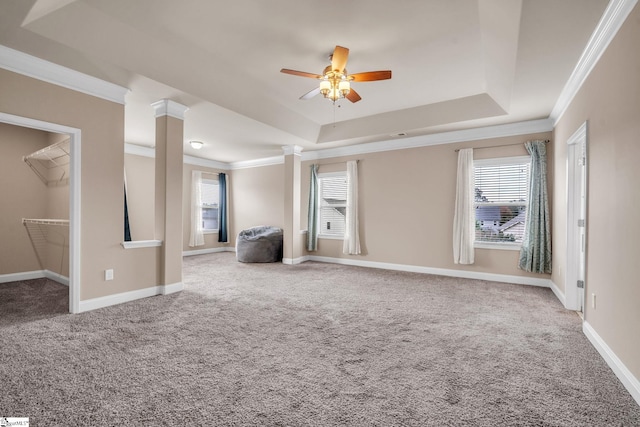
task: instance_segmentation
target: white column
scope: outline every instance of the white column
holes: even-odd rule
[[[296,146],[283,146],[284,156],[285,175],[284,184],[284,224],[283,233],[284,237],[283,248],[283,263],[290,264],[298,263],[302,255],[302,241],[300,231],[300,193],[301,157],[302,147]]]
[[[182,213],[183,142],[184,114],[188,108],[171,100],[165,99],[152,104],[155,111],[156,120],[155,175],[155,238],[162,241],[160,264],[159,285],[163,287],[163,293],[172,293],[182,289],[182,248],[183,244]]]

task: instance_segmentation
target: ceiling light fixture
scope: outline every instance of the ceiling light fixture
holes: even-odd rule
[[[342,71],[332,70],[330,65],[324,69],[322,80],[320,82],[320,92],[324,97],[333,101],[334,102],[341,98],[345,98],[349,93],[351,89],[350,86],[350,82],[348,78],[346,68]]]
[[[189,142],[192,148],[196,149],[197,150],[201,149],[203,147],[204,143],[200,141],[196,141],[194,140]]]
[[[345,98],[354,103],[360,101],[361,97],[355,90],[351,88],[351,82],[364,82],[391,79],[391,70],[371,71],[349,75],[345,67],[348,59],[349,49],[341,46],[336,46],[333,53],[329,57],[331,64],[324,69],[322,75],[289,69],[281,69],[282,73],[304,77],[317,79],[320,81],[320,85],[299,98],[305,100],[311,99],[320,93],[323,97],[331,100],[335,103],[337,99]]]

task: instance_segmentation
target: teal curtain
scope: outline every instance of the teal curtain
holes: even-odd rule
[[[307,251],[317,251],[318,227],[318,180],[317,175],[318,165],[313,163],[310,167],[311,171],[309,194],[308,217]]]
[[[221,173],[218,175],[219,185],[219,231],[218,242],[228,242],[228,229],[227,206],[227,182],[225,173]]]
[[[126,186],[125,184],[124,195],[124,214],[125,224],[124,237],[124,241],[131,241],[130,225],[129,218],[128,210],[127,197],[126,190]]]
[[[526,271],[537,273],[551,273],[551,244],[550,221],[547,190],[547,170],[546,147],[545,141],[527,141],[525,146],[531,157],[529,192],[529,205],[526,216],[525,233],[521,247],[518,267]]]

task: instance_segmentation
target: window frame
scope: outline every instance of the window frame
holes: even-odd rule
[[[529,172],[527,179],[527,189],[529,188],[531,157],[530,155],[521,155],[523,156],[500,157],[481,159],[474,159],[473,163],[474,171],[474,189],[476,188],[475,181],[475,170],[477,166],[498,166],[505,165],[528,164]],[[479,249],[487,249],[508,250],[519,251],[522,246],[522,242],[491,242],[474,240],[474,248]],[[526,194],[527,199],[525,203],[515,202],[507,202],[498,204],[489,202],[476,202],[474,198],[474,224],[475,222],[475,209],[479,206],[524,206],[526,214],[528,212],[530,203],[528,194]],[[526,218],[525,220],[525,233],[526,231]]]
[[[201,210],[201,215],[203,223],[203,234],[214,234],[219,232],[220,216],[220,211],[218,205],[217,223],[218,227],[214,229],[205,228],[204,223],[205,214],[204,216],[205,209],[213,209],[204,206],[203,193],[204,186],[206,182],[215,182],[218,187],[218,200],[220,188],[219,181],[217,174],[211,174],[205,172],[202,174],[215,175],[215,178],[211,178],[203,176],[201,179],[201,185],[200,192],[201,190],[200,198],[202,202],[201,206],[199,207]],[[210,186],[211,184],[206,183]],[[219,206],[219,200],[218,203]]]
[[[322,208],[326,206],[322,202],[322,180],[326,178],[332,178],[339,177],[344,178],[346,187],[347,174],[346,170],[342,171],[320,173],[317,175],[318,183],[318,188],[316,204],[317,208],[317,222],[318,238],[336,240],[344,240],[344,231],[341,235],[331,234],[322,234]],[[347,208],[347,204],[345,199],[344,206],[338,205],[332,205],[332,207],[342,207]],[[345,229],[346,227],[346,214],[345,216]]]

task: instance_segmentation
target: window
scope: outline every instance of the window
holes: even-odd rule
[[[347,201],[347,191],[346,172],[340,172],[338,173],[322,174],[318,175],[318,191],[319,199],[318,203],[319,233],[319,237],[343,239],[346,226],[345,220]]]
[[[217,179],[208,179],[202,178],[201,191],[203,231],[206,232],[218,232],[219,216],[219,211],[218,207],[219,201],[219,183]]]
[[[474,160],[475,194],[475,223],[477,247],[498,245],[519,247],[523,239],[525,227],[525,217],[528,204],[527,198],[529,177],[530,156],[479,160]]]

